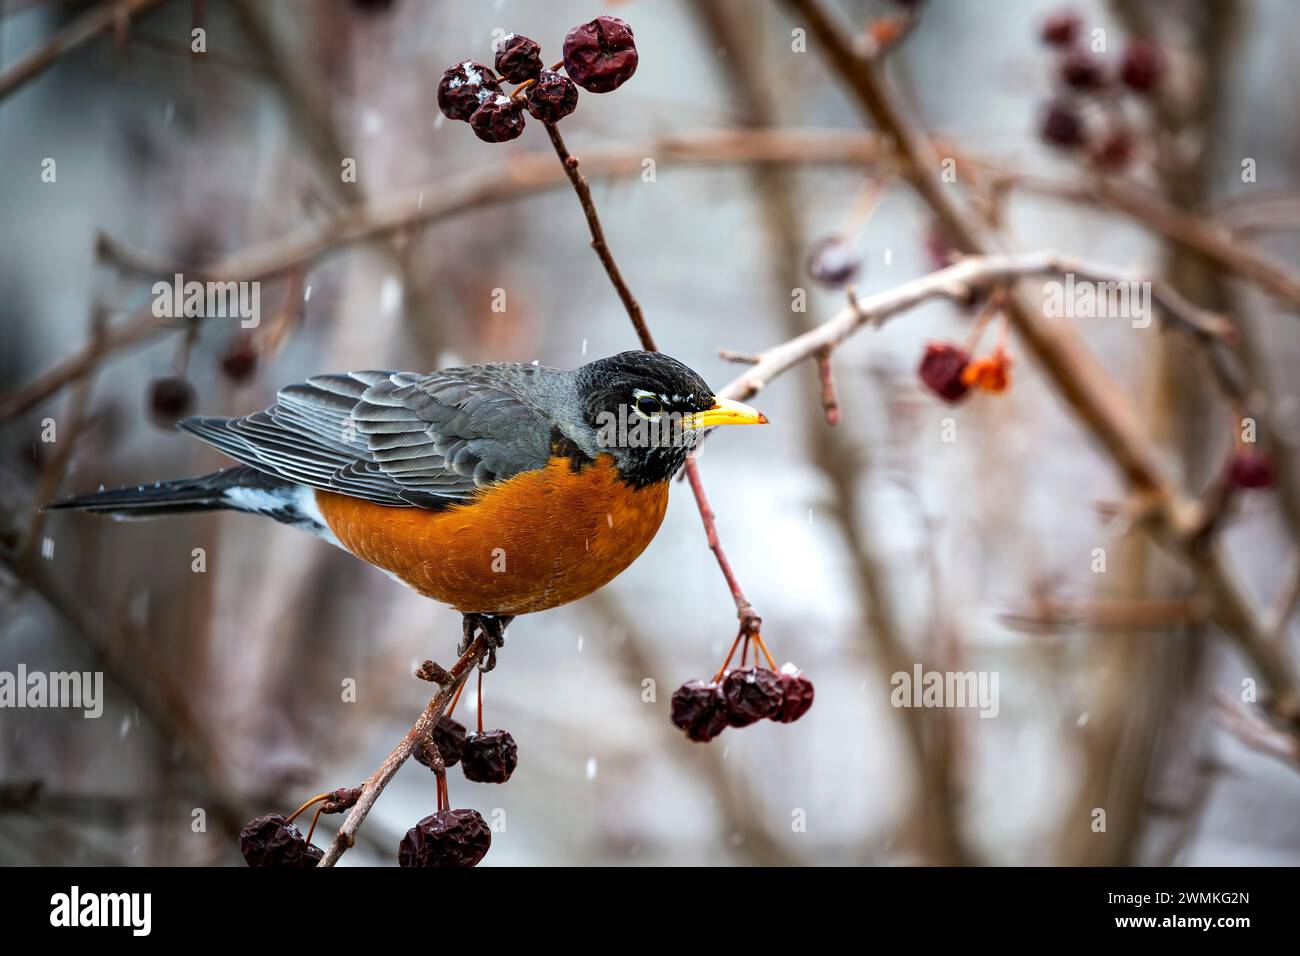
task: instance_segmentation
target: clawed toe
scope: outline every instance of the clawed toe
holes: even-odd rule
[[[513,617],[485,614],[465,614],[463,620],[463,637],[458,649],[458,655],[462,655],[468,650],[479,631],[486,637],[489,643],[487,654],[478,664],[481,671],[486,672],[491,671],[496,665],[496,651],[504,646],[506,628]]]

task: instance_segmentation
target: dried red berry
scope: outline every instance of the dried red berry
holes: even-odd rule
[[[726,701],[718,684],[695,680],[685,683],[674,692],[671,701],[671,719],[673,724],[684,732],[691,741],[707,742],[720,734],[727,726]]]
[[[1082,25],[1079,16],[1072,11],[1067,10],[1058,12],[1048,17],[1043,23],[1041,33],[1041,38],[1043,42],[1051,46],[1060,47],[1067,47],[1073,43],[1078,35]]]
[[[631,27],[619,17],[600,16],[589,22],[575,27],[566,36],[563,47],[563,61],[569,77],[582,88],[594,93],[610,92],[622,85],[635,73],[639,59]]]
[[[306,842],[299,830],[282,815],[274,814],[257,817],[245,824],[240,833],[240,847],[242,855],[250,867],[272,867],[303,868],[314,867],[323,858],[323,852],[318,848]]]
[[[963,373],[969,363],[969,356],[963,348],[952,343],[942,342],[930,342],[927,346],[918,369],[919,377],[925,385],[949,403],[955,404],[965,397],[969,387],[963,380]]]
[[[1239,449],[1234,455],[1229,465],[1228,480],[1233,486],[1243,489],[1258,489],[1272,487],[1276,480],[1276,473],[1271,459],[1264,453]]]
[[[491,831],[479,813],[472,809],[438,810],[424,818],[406,833],[398,847],[398,864],[403,867],[468,868],[478,865],[491,846]]]
[[[535,84],[526,91],[525,95],[528,111],[536,119],[545,123],[554,123],[572,113],[576,108],[578,100],[578,90],[576,84],[569,78],[559,72],[544,70]]]
[[[1106,85],[1106,76],[1101,62],[1088,51],[1081,49],[1073,49],[1065,54],[1060,63],[1060,73],[1063,83],[1076,90],[1087,91],[1100,89]]]
[[[481,733],[468,733],[461,759],[462,768],[466,778],[472,782],[503,783],[508,780],[517,766],[518,758],[517,746],[512,736],[506,731],[498,729]]]
[[[162,377],[151,382],[149,397],[151,415],[156,424],[166,427],[172,426],[191,411],[195,402],[195,392],[187,380],[180,377]]]
[[[498,77],[492,70],[484,65],[471,60],[466,60],[446,70],[439,84],[437,96],[439,107],[445,116],[454,120],[469,121],[482,103],[501,93]]]
[[[811,250],[807,264],[808,273],[817,281],[832,287],[841,287],[853,281],[859,274],[862,268],[862,259],[850,243],[838,236],[830,236],[817,242]]]
[[[727,706],[727,719],[730,726],[743,727],[770,716],[780,708],[782,701],[782,687],[779,675],[775,671],[754,667],[747,667],[728,672],[721,683],[721,690]]]
[[[1065,148],[1072,148],[1081,145],[1084,140],[1084,124],[1075,106],[1069,100],[1058,100],[1049,104],[1043,115],[1040,131],[1044,140],[1051,144]]]
[[[238,384],[248,380],[257,369],[258,353],[252,338],[247,335],[240,335],[231,342],[220,360],[221,372],[232,382]]]
[[[355,8],[363,13],[370,14],[380,14],[388,12],[393,6],[394,0],[352,0],[352,4]]]
[[[778,710],[770,716],[774,722],[789,723],[796,721],[808,711],[812,705],[814,697],[814,685],[803,673],[791,663],[786,663],[781,669],[779,676],[781,683],[782,699]]]
[[[495,60],[495,68],[507,82],[519,84],[537,77],[544,67],[541,55],[541,47],[536,41],[519,34],[509,34],[501,40]]]
[[[1156,88],[1162,78],[1164,70],[1164,59],[1158,47],[1146,40],[1136,39],[1129,42],[1124,52],[1120,69],[1120,77],[1124,84],[1135,92],[1146,93]]]
[[[498,95],[485,101],[470,118],[470,124],[476,136],[485,142],[498,143],[515,139],[522,134],[525,124],[522,101],[503,95]]]
[[[1122,170],[1130,163],[1134,149],[1133,137],[1127,129],[1122,127],[1110,130],[1091,151],[1092,160],[1099,166],[1111,170]]]
[[[443,714],[434,726],[431,735],[432,741],[441,755],[444,767],[451,767],[460,761],[467,741],[466,727],[455,720]],[[427,742],[418,745],[414,752],[416,759],[427,766],[433,767],[432,757],[423,750]]]

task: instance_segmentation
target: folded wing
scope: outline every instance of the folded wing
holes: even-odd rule
[[[281,390],[271,408],[240,418],[197,417],[183,420],[179,425],[243,464],[290,481],[394,507],[439,508],[469,499],[479,488],[546,465],[551,452],[552,425],[544,413],[526,400],[519,386],[545,370],[526,365],[497,364],[445,370],[428,375],[385,371],[365,371],[316,376]]]

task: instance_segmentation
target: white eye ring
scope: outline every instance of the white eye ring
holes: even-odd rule
[[[633,392],[633,400],[632,408],[637,415],[651,421],[658,420],[662,413],[664,402],[663,397],[648,391],[638,389]],[[644,412],[641,407],[643,400],[648,398],[652,399],[657,407],[653,413]]]

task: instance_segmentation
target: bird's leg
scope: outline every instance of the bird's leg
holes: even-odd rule
[[[463,655],[472,643],[477,632],[481,631],[490,643],[487,655],[479,664],[480,669],[485,672],[492,670],[496,664],[496,650],[504,646],[506,626],[513,620],[513,616],[508,616],[479,613],[468,613],[463,616],[463,638],[457,653]]]

